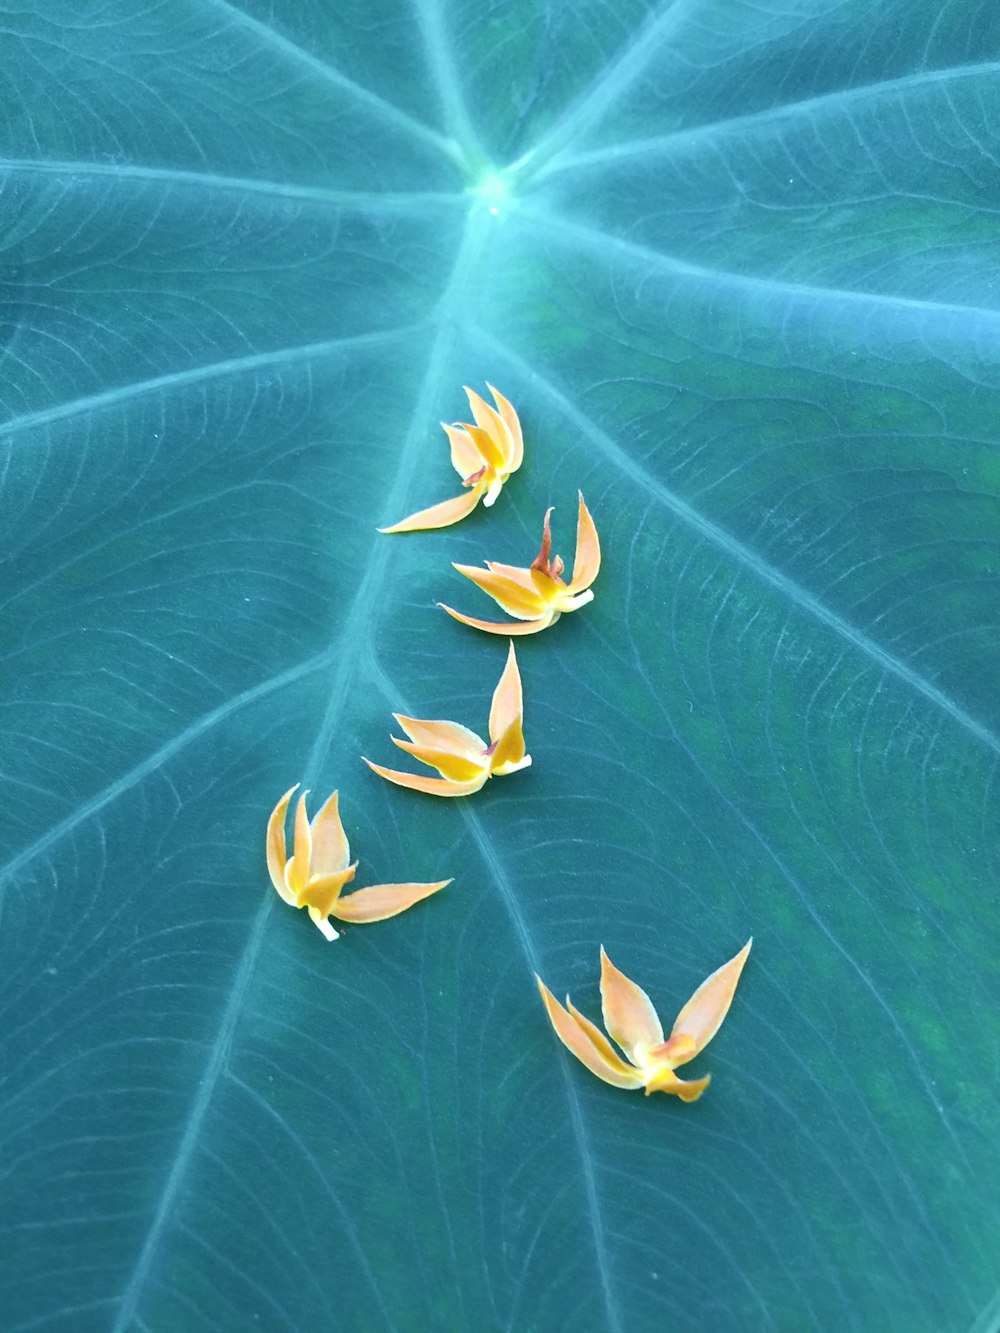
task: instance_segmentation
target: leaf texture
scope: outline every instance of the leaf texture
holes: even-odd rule
[[[491,7],[423,0],[368,9],[318,0],[103,5],[88,23],[68,0],[25,0],[5,15],[0,164],[4,216],[0,404],[3,865],[0,875],[0,1283],[5,1333],[362,1329],[647,1333],[659,1330],[989,1333],[997,1308],[997,714],[1000,406],[995,17],[979,0],[860,0]],[[594,603],[518,647],[533,768],[458,802],[390,790],[360,764],[394,712],[479,725],[506,646],[451,621],[433,604],[465,595],[452,564],[530,559],[544,508],[570,534],[579,487],[596,517],[604,559]],[[532,972],[596,1015],[599,944],[669,1013],[752,933],[755,949],[711,1058],[712,1086],[696,1107],[614,1091],[592,1079],[551,1037]],[[263,866],[263,824],[278,795],[296,782],[340,794],[362,883],[455,879],[447,891],[399,918],[325,942],[301,915],[282,911]],[[496,505],[446,532],[388,538],[375,531],[455,483],[438,423],[463,416],[462,385],[490,381],[512,400],[525,430],[525,462]]]

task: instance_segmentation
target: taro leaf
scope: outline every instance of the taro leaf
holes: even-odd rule
[[[5,1333],[250,1330],[806,1330],[991,1333],[997,1322],[996,883],[1000,334],[998,18],[986,0],[810,0],[541,5],[349,5],[327,0],[173,0],[168,4],[23,0],[6,8],[3,66],[3,835],[0,1275]],[[520,648],[533,767],[464,802],[437,802],[380,784],[357,757],[391,761],[390,709],[484,725],[506,646],[445,619],[436,598],[484,615],[485,600],[448,562],[530,561],[546,504],[555,504],[556,547],[570,556],[577,486],[596,513],[607,557],[593,604]],[[757,943],[728,1022],[692,1070],[715,1076],[699,1104],[613,1091],[571,1059],[547,1028],[531,972],[596,1016],[598,944],[648,988],[668,1020],[696,983],[754,934]],[[273,894],[263,869],[263,823],[279,792],[294,782],[339,789],[364,881],[455,876],[454,885],[407,915],[329,943]],[[528,458],[495,507],[446,532],[386,539],[374,527],[456,491],[437,421],[464,415],[461,385],[490,379],[517,403]]]

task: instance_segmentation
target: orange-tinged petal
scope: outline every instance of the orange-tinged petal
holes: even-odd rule
[[[441,425],[449,438],[451,461],[453,466],[463,480],[475,474],[484,464],[473,441],[463,427],[450,425],[442,421]]]
[[[576,549],[573,572],[569,587],[572,592],[578,593],[590,587],[599,573],[601,560],[600,545],[596,527],[583,499],[582,492],[578,492],[579,502]]]
[[[600,1028],[574,1007],[567,995],[566,1006],[567,1010],[574,1020],[583,1030],[608,1063],[623,1073],[630,1076],[635,1072],[634,1067],[628,1064],[615,1049]]]
[[[543,521],[543,532],[539,551],[529,568],[548,574],[551,563],[552,536],[551,532],[550,519],[554,507],[550,506],[545,513]]]
[[[296,810],[294,824],[293,856],[286,865],[286,882],[296,900],[310,877],[311,851],[311,833],[307,812],[307,803],[308,789],[300,795]]]
[[[282,898],[289,904],[295,904],[296,897],[288,888],[285,881],[285,870],[287,859],[285,824],[287,810],[292,796],[300,784],[295,784],[278,801],[268,820],[266,839],[266,853],[268,870],[273,886]]]
[[[693,1038],[686,1034],[678,1034],[671,1037],[665,1042],[650,1049],[648,1053],[649,1058],[652,1063],[663,1062],[674,1068],[691,1060],[698,1052]]]
[[[663,1031],[655,1009],[646,993],[612,964],[602,946],[601,951],[601,985],[603,1017],[608,1032],[636,1065],[644,1065],[649,1049],[663,1042]]]
[[[487,386],[494,400],[497,410],[507,426],[510,434],[512,448],[508,469],[509,473],[515,471],[520,467],[523,460],[523,437],[518,415],[509,401],[492,385],[487,382]]]
[[[522,686],[513,642],[511,640],[504,669],[492,697],[489,719],[489,733],[491,744],[495,744],[508,731],[512,724],[521,720],[523,713],[523,699]]]
[[[512,581],[524,588],[530,593],[538,593],[533,578],[533,572],[530,568],[512,566],[498,562],[486,561],[485,563],[488,570]]]
[[[564,1045],[595,1075],[613,1086],[632,1089],[643,1085],[643,1075],[637,1070],[629,1070],[620,1063],[613,1063],[605,1057],[603,1052],[591,1039],[589,1034],[556,999],[536,974],[536,981],[551,1023],[557,1035]]]
[[[677,1016],[670,1037],[688,1036],[693,1040],[694,1048],[690,1059],[709,1043],[721,1025],[730,1007],[738,981],[752,944],[752,936],[740,952],[710,975],[696,990]]]
[[[357,923],[370,923],[386,919],[400,913],[452,883],[452,878],[432,883],[408,883],[377,885],[361,889],[340,898],[332,909],[333,915],[343,921]]]
[[[478,482],[458,496],[417,512],[395,524],[378,530],[387,534],[447,527],[461,520],[474,510],[485,488]]]
[[[448,751],[453,754],[468,757],[481,756],[487,748],[486,742],[471,730],[452,721],[417,719],[394,713],[393,717],[410,738],[417,743]]]
[[[297,905],[301,907],[312,907],[318,910],[324,917],[329,915],[344,886],[354,879],[357,866],[357,862],[334,873],[312,876],[298,896]]]
[[[394,744],[423,763],[438,770],[443,777],[453,782],[465,782],[476,778],[491,767],[487,757],[477,760],[457,755],[450,751],[442,750],[391,737]]]
[[[455,782],[442,778],[433,778],[410,774],[378,765],[362,756],[363,760],[375,773],[396,785],[432,795],[447,797],[458,797],[472,794],[484,785],[490,773],[486,769],[479,778],[465,782]]]
[[[485,632],[513,636],[522,636],[540,632],[558,619],[559,613],[546,612],[545,615],[536,620],[513,622],[488,622],[464,615],[444,604],[437,604],[456,620]]]
[[[691,1103],[700,1097],[712,1079],[710,1074],[699,1079],[687,1081],[680,1079],[665,1065],[662,1070],[657,1071],[647,1082],[645,1088],[647,1096],[654,1092],[661,1092],[676,1095],[683,1101]]]
[[[334,791],[311,821],[312,851],[310,870],[312,875],[324,875],[337,873],[345,869],[350,861],[350,850],[339,812],[339,793]]]
[[[492,597],[506,613],[520,620],[535,619],[546,610],[546,601],[538,592],[489,569],[482,569],[453,562],[453,567]]]
[[[503,775],[531,765],[531,758],[527,756],[523,732],[523,704],[521,683],[513,642],[511,640],[506,664],[492,699],[489,726],[491,744],[490,767],[492,773]]]

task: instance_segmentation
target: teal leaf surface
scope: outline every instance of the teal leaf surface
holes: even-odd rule
[[[171,4],[18,0],[6,8],[0,86],[0,457],[2,653],[0,944],[0,1303],[4,1333],[186,1333],[359,1331],[993,1333],[1000,1318],[997,1002],[1000,598],[999,18],[987,0],[624,0],[616,6],[305,0],[171,0]],[[437,801],[382,784],[359,760],[396,764],[390,712],[455,719],[482,733],[507,646],[447,619],[436,600],[491,619],[495,609],[449,562],[529,564],[551,503],[557,550],[571,558],[577,487],[595,515],[605,556],[593,603],[518,647],[531,766],[464,801]],[[610,1089],[571,1058],[549,1029],[532,973],[596,1019],[599,945],[649,992],[667,1024],[696,985],[754,934],[755,946],[726,1024],[688,1073],[714,1077],[697,1105]],[[361,883],[455,879],[404,916],[326,941],[269,887],[264,824],[279,794],[299,781],[319,799],[337,787]],[[458,490],[439,423],[466,415],[463,387],[491,381],[521,412],[527,455],[495,505],[447,531],[385,538],[375,529]]]

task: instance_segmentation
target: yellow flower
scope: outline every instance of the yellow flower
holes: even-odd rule
[[[601,554],[597,530],[580,493],[579,501],[576,551],[572,578],[568,584],[560,577],[565,565],[559,556],[551,557],[550,508],[545,514],[541,546],[538,555],[528,569],[487,561],[485,570],[454,563],[457,570],[494,598],[503,610],[516,618],[515,622],[488,622],[464,615],[443,604],[439,604],[450,615],[461,622],[490,633],[512,635],[524,635],[538,633],[556,622],[562,613],[576,610],[593,600],[594,594],[591,587],[600,569]]]
[[[467,489],[465,493],[415,513],[391,526],[379,530],[384,534],[446,527],[456,523],[473,511],[481,497],[486,508],[492,506],[509,476],[521,466],[523,455],[523,440],[518,416],[512,405],[493,386],[488,384],[496,406],[492,407],[470,388],[465,387],[475,423],[440,424],[449,437],[452,463]]]
[[[715,1036],[728,1011],[752,942],[751,938],[740,952],[706,979],[680,1011],[666,1042],[658,1016],[647,994],[613,965],[601,947],[601,983],[603,1018],[608,1032],[629,1059],[624,1061],[599,1028],[571,1005],[568,995],[565,1009],[536,975],[536,980],[551,1022],[560,1040],[592,1073],[613,1086],[630,1089],[644,1087],[647,1095],[656,1091],[674,1094],[688,1102],[698,1099],[710,1081],[710,1075],[689,1082],[677,1078],[673,1070],[694,1058]]]
[[[364,888],[342,897],[342,888],[354,878],[358,862],[350,863],[350,849],[339,813],[338,794],[335,790],[310,823],[306,807],[307,791],[300,794],[294,822],[294,855],[289,859],[286,854],[285,822],[287,810],[298,783],[281,796],[268,821],[266,843],[267,865],[274,888],[286,903],[298,908],[306,907],[314,924],[329,941],[339,937],[327,918],[331,916],[350,923],[369,923],[392,917],[451,883],[452,879],[431,883],[384,884]]]
[[[513,643],[511,642],[506,665],[493,695],[489,719],[489,745],[469,729],[450,721],[424,720],[392,714],[411,740],[407,741],[392,737],[394,744],[442,774],[440,778],[425,777],[383,767],[365,758],[364,762],[376,773],[395,784],[432,795],[451,797],[465,796],[479,790],[491,777],[513,773],[530,765],[531,757],[526,754],[522,728],[523,714],[522,689]]]

